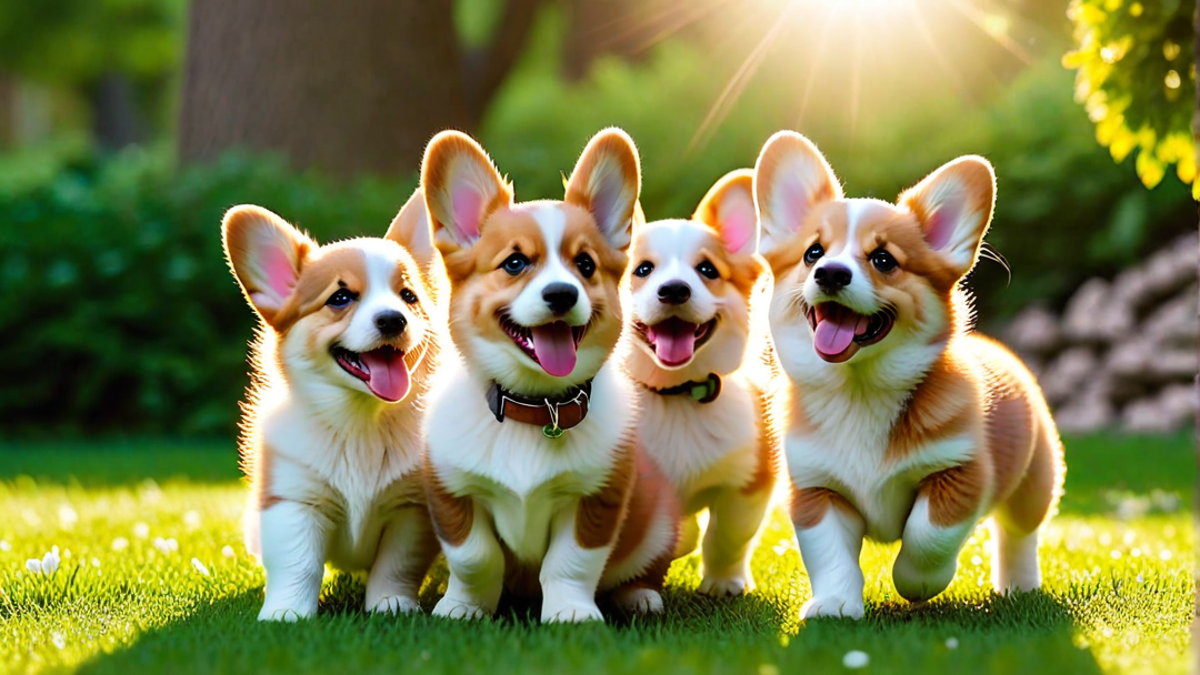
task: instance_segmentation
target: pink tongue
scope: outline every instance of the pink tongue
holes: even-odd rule
[[[821,353],[828,356],[836,356],[846,351],[850,346],[856,334],[865,332],[869,323],[869,318],[839,306],[835,306],[819,314],[814,339],[815,348]]]
[[[389,348],[382,348],[361,354],[361,359],[370,371],[370,376],[366,383],[369,389],[381,399],[391,402],[396,402],[404,398],[410,388],[410,378],[408,369],[404,361],[402,352]]]
[[[672,366],[684,364],[692,358],[694,352],[696,324],[673,318],[648,328],[648,335],[655,346],[655,352],[659,360],[665,365]]]
[[[532,340],[534,352],[540,365],[549,374],[556,377],[563,377],[569,375],[574,369],[576,362],[576,346],[571,327],[563,321],[557,321],[549,324],[532,328]]]

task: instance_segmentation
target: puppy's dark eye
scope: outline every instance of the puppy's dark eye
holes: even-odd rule
[[[593,275],[596,269],[595,261],[586,253],[580,253],[575,259],[574,261],[583,277],[590,279]]]
[[[516,252],[511,255],[502,263],[501,268],[509,274],[515,276],[520,273],[530,264],[530,260],[524,255],[518,252]]]
[[[399,294],[402,300],[408,304],[412,305],[418,303],[418,298],[412,290],[405,288]]]
[[[811,266],[824,255],[825,251],[823,247],[819,242],[814,242],[807,250],[804,255],[805,263]]]
[[[633,272],[634,276],[641,277],[643,278],[648,276],[654,271],[654,264],[648,261],[643,261],[637,266]]]
[[[874,267],[880,272],[885,273],[890,272],[898,267],[898,263],[894,257],[885,249],[879,248],[872,253],[869,258]]]
[[[696,268],[697,272],[706,278],[712,280],[719,278],[719,272],[709,260],[703,260]]]
[[[334,292],[326,301],[326,305],[338,309],[346,307],[358,298],[358,294],[343,288]]]

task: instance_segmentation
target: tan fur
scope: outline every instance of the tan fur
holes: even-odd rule
[[[810,528],[821,522],[830,507],[853,513],[855,509],[842,495],[831,489],[815,487],[793,489],[790,507],[792,519],[796,527]]]
[[[439,538],[450,545],[460,545],[469,535],[474,519],[474,505],[471,497],[451,495],[441,483],[436,473],[427,462],[424,477],[426,497],[432,521]]]
[[[598,548],[614,542],[628,513],[632,491],[636,478],[637,461],[636,448],[628,447],[619,450],[610,473],[602,490],[583,496],[576,513],[575,536],[578,543],[585,548]],[[610,556],[610,561],[619,560],[617,548]],[[631,541],[630,535],[626,534],[625,539],[635,545],[638,541]]]

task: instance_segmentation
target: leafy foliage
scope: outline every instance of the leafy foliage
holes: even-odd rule
[[[127,155],[104,165],[79,167],[30,192],[0,195],[0,317],[0,352],[5,354],[0,384],[0,425],[7,432],[54,433],[111,430],[200,434],[231,430],[246,379],[245,348],[254,319],[224,264],[218,223],[226,208],[248,201],[266,206],[308,228],[321,240],[375,232],[381,234],[413,187],[372,182],[337,188],[316,177],[293,174],[280,161],[230,156],[211,166],[176,172],[159,156]]]
[[[1190,123],[1195,100],[1196,72],[1193,56],[1192,2],[1176,0],[1073,0],[1068,13],[1075,25],[1077,47],[1063,58],[1064,66],[1077,70],[1076,99],[1083,103],[1096,128],[1096,137],[1118,163],[1137,150],[1135,168],[1144,185],[1153,188],[1163,179],[1167,168],[1174,163],[1180,181],[1193,184],[1193,196],[1200,201],[1200,182],[1196,182],[1196,152]]]
[[[89,80],[107,70],[122,72],[135,77],[162,76],[174,71],[180,65],[185,0],[39,0],[35,2],[7,2],[0,6],[0,68],[33,79],[63,82],[73,84]]]

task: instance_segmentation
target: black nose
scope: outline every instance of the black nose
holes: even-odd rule
[[[687,283],[680,281],[674,281],[663,284],[658,290],[658,297],[660,301],[665,304],[676,305],[684,304],[689,300],[691,291],[690,287]]]
[[[398,311],[391,310],[389,311],[384,311],[376,315],[374,320],[377,328],[383,337],[394,337],[400,335],[405,329],[407,325],[407,321],[403,314]]]
[[[851,270],[843,265],[836,263],[827,263],[817,269],[814,273],[814,277],[816,282],[821,289],[827,292],[836,292],[849,285],[852,279],[852,274]]]
[[[571,310],[575,305],[578,299],[578,289],[573,285],[561,282],[554,282],[545,287],[542,294],[544,300],[552,313],[557,316],[561,316]]]

